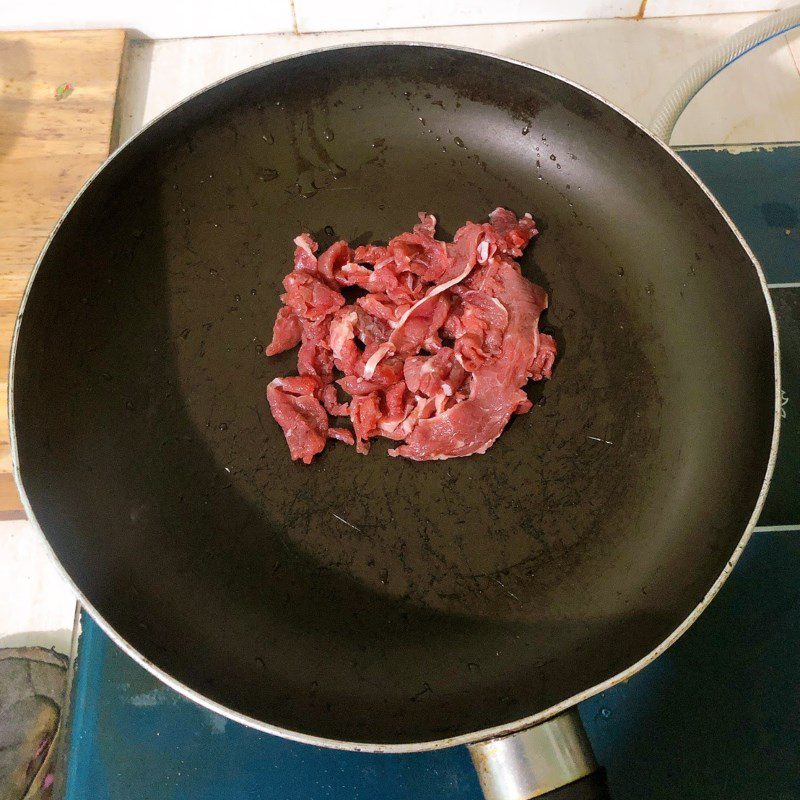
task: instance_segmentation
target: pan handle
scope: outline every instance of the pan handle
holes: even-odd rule
[[[601,769],[585,777],[539,797],[543,800],[611,800],[605,770]]]
[[[536,726],[516,733],[470,745],[469,750],[486,800],[530,800],[534,798],[546,798],[550,800],[603,800],[609,797],[604,771],[599,769],[577,710],[573,708]]]

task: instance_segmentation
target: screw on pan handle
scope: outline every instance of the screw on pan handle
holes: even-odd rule
[[[604,771],[599,769],[577,711],[574,708],[540,724],[513,734],[471,745],[469,749],[486,800],[530,800],[535,797],[550,800],[601,800],[609,798]]]

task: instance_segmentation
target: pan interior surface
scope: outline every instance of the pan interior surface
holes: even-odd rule
[[[262,724],[341,741],[400,745],[464,735],[538,713],[632,665],[668,637],[702,599],[730,559],[757,502],[770,453],[774,407],[773,342],[769,314],[756,271],[739,241],[698,185],[658,144],[603,102],[552,76],[485,56],[425,46],[383,45],[308,54],[244,73],[193,98],[146,130],[112,160],[75,204],[43,257],[20,323],[13,377],[13,411],[20,475],[33,513],[69,576],[100,615],[143,657],[198,693]],[[447,236],[468,219],[480,221],[498,205],[533,214],[542,232],[521,261],[526,275],[549,290],[551,306],[542,323],[558,339],[559,359],[551,382],[529,386],[535,409],[512,423],[486,455],[426,464],[388,458],[379,443],[366,458],[337,442],[309,466],[293,463],[264,398],[269,380],[295,371],[295,353],[264,358],[296,234],[307,229],[325,246],[341,236],[355,243],[385,240],[415,224],[417,211],[433,212]]]

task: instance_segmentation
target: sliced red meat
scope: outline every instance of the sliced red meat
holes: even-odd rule
[[[380,402],[378,392],[354,397],[350,404],[350,414],[355,435],[356,447],[359,453],[366,454],[369,450],[368,440],[378,433],[378,426],[381,416]]]
[[[328,435],[328,415],[318,400],[311,394],[297,394],[286,388],[285,379],[277,378],[270,383],[267,389],[267,397],[272,415],[283,430],[293,460],[302,460],[305,464],[310,464],[314,456],[324,449]]]
[[[549,379],[552,375],[552,370],[557,353],[555,340],[548,334],[539,333],[539,345],[529,370],[529,375],[531,379],[536,380]]]
[[[322,389],[322,402],[325,409],[331,416],[349,416],[350,412],[350,408],[348,403],[340,403],[336,389],[333,384],[329,384]]]
[[[407,417],[414,405],[413,399],[409,397],[405,383],[401,380],[390,387],[383,392],[381,419],[378,424],[380,435],[393,440],[403,439],[406,434],[400,427]]]
[[[302,233],[293,240],[296,246],[294,257],[294,269],[313,273],[317,273],[317,260],[315,254],[318,249],[318,244],[311,237],[308,233]]]
[[[374,343],[366,347],[356,368],[356,375],[375,382],[384,387],[396,382],[402,378],[403,372],[403,359],[391,355],[385,357],[387,348],[391,349],[390,342]]]
[[[357,304],[355,308],[358,318],[358,322],[356,326],[356,333],[357,337],[363,344],[368,345],[381,342],[387,340],[392,330],[390,324],[369,314],[362,306]]]
[[[365,289],[369,289],[373,278],[373,271],[357,263],[349,262],[340,267],[336,273],[336,281],[343,286],[358,286]]]
[[[282,306],[278,313],[274,324],[272,340],[265,350],[267,356],[273,356],[292,348],[296,346],[300,341],[302,333],[302,325],[300,320],[292,309],[287,306]]]
[[[316,340],[310,339],[303,341],[298,352],[298,370],[301,375],[317,377],[324,385],[332,382],[334,365],[332,354],[323,344]]]
[[[461,298],[457,294],[452,293],[449,312],[442,326],[440,333],[442,337],[448,338],[454,340],[463,334],[464,330],[461,320],[462,304]]]
[[[317,260],[317,269],[320,276],[326,280],[328,284],[333,286],[337,283],[339,274],[343,268],[351,262],[353,253],[346,241],[337,241],[321,254]]]
[[[364,362],[363,371],[363,377],[368,380],[372,378],[383,358],[394,353],[395,349],[392,341],[388,341],[376,345],[370,348],[371,352]]]
[[[414,403],[405,419],[398,427],[399,436],[393,437],[398,439],[407,438],[421,420],[428,419],[436,413],[436,400],[433,398],[427,398],[420,396],[415,396]]]
[[[405,444],[389,452],[393,455],[418,460],[428,460],[467,456],[485,452],[500,435],[514,412],[528,399],[522,390],[538,351],[538,323],[541,312],[547,307],[547,296],[541,288],[533,285],[508,265],[502,265],[497,298],[509,312],[509,322],[504,335],[500,354],[472,374],[469,398],[428,419],[420,421],[407,438]]]
[[[490,221],[489,225],[497,237],[500,250],[516,258],[520,257],[524,249],[537,232],[536,226],[530,214],[526,214],[521,218],[517,218],[515,214],[507,209],[497,208],[489,215]]]
[[[393,258],[377,264],[366,287],[369,291],[384,294],[394,304],[406,304],[410,306],[424,295],[425,285],[418,277],[409,272],[400,270]]]
[[[384,393],[385,414],[389,416],[401,419],[405,416],[406,406],[405,400],[406,390],[406,384],[401,380],[389,387]]]
[[[313,320],[320,319],[334,312],[345,303],[344,297],[337,291],[328,286],[316,276],[303,270],[299,270],[291,273],[285,277],[283,282],[286,292],[281,297],[282,301],[295,312],[298,317]]]
[[[385,387],[378,382],[369,380],[353,375],[348,375],[335,381],[342,389],[353,397],[357,396],[366,395],[379,391]]]
[[[361,355],[361,351],[355,343],[355,329],[359,321],[359,317],[355,306],[347,306],[336,312],[330,324],[328,342],[336,367],[347,374],[355,371],[357,363]]]
[[[387,259],[388,255],[387,247],[370,244],[356,247],[354,252],[353,261],[360,264],[365,263],[373,265]]]
[[[478,255],[477,248],[483,234],[482,227],[473,223],[468,223],[456,232],[453,243],[447,245],[448,258],[450,263],[446,271],[437,282],[437,289],[447,288],[458,283],[469,275],[477,262]]]
[[[527,413],[532,409],[533,403],[527,398],[520,402],[514,411],[515,414],[520,415]]]
[[[434,296],[425,302],[416,305],[405,318],[403,324],[398,326],[391,335],[389,340],[394,348],[394,352],[409,354],[418,352],[423,346],[429,350],[436,350],[442,345],[439,333],[448,315],[450,305],[448,296],[444,293]]]
[[[385,323],[389,329],[396,324],[398,319],[397,312],[397,307],[387,295],[379,293],[373,293],[357,299],[356,304],[375,319]]]
[[[429,234],[424,226],[421,224],[416,226],[415,232],[402,234],[389,242],[388,251],[393,258],[398,272],[407,271],[419,276],[426,282],[437,282],[448,269],[449,263],[446,244],[436,240]]]
[[[499,300],[485,291],[467,290],[461,296],[462,303],[459,317],[461,326],[455,345],[455,351],[460,362],[467,371],[474,372],[489,359],[496,356],[500,353],[504,333],[508,324],[508,312]]]
[[[295,239],[295,269],[284,280],[283,307],[278,314],[267,354],[280,353],[298,344],[298,376],[274,380],[266,391],[273,415],[283,430],[293,458],[309,463],[331,437],[356,446],[359,453],[368,453],[370,439],[379,436],[404,443],[389,453],[418,460],[440,459],[486,452],[512,416],[532,409],[523,388],[528,379],[550,378],[557,352],[553,338],[538,331],[539,316],[547,305],[546,293],[523,278],[516,260],[537,230],[530,214],[520,218],[503,208],[493,211],[487,224],[465,223],[449,244],[436,239],[434,215],[421,213],[413,231],[394,237],[387,246],[367,245],[351,249],[347,241],[336,242],[317,257],[318,244],[305,232]],[[358,286],[367,293],[348,306],[339,288]],[[353,429],[330,427],[330,417],[349,416]],[[351,398],[340,401],[339,388]]]
[[[423,212],[419,212],[418,216],[420,221],[414,227],[414,232],[420,234],[424,234],[432,238],[435,234],[436,223],[437,221],[434,215]]]
[[[276,379],[269,385],[274,385],[283,392],[287,394],[296,396],[307,395],[314,395],[321,389],[322,385],[321,381],[317,378],[313,376],[290,376]]]
[[[337,381],[338,385],[350,395],[362,395],[386,389],[403,379],[403,363],[402,359],[391,357],[379,363],[369,378],[356,374],[347,375]],[[365,368],[365,355],[369,361],[370,348],[368,348],[362,356],[362,360],[358,367],[358,371],[363,373]]]
[[[430,398],[442,394],[447,397],[453,397],[464,382],[467,376],[466,371],[455,358],[455,353],[451,348],[443,347],[433,356],[414,356],[406,359],[404,365],[404,379],[409,391]]]
[[[463,280],[468,276],[477,263],[477,247],[483,232],[480,226],[468,223],[457,231],[453,244],[447,246],[449,265],[436,284],[423,298],[415,302],[400,318],[393,336],[399,335],[398,331],[421,305],[431,302],[433,297],[449,289]]]
[[[354,434],[351,430],[343,428],[332,427],[328,429],[328,437],[342,442],[351,446],[355,444]]]

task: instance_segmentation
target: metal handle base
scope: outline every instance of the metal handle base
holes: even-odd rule
[[[486,800],[527,800],[544,795],[586,777],[598,769],[590,744],[577,711],[572,709],[539,725],[511,735],[471,745],[469,749]]]

